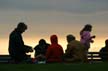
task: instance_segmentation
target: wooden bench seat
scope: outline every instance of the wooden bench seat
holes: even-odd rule
[[[99,54],[104,54],[102,53],[106,54],[107,53],[108,54],[107,52],[99,53],[101,52],[88,52],[88,60],[91,61],[102,61],[101,56],[100,58]]]
[[[10,56],[8,55],[0,55],[0,63],[7,63],[5,64],[10,63],[12,62],[10,61],[12,61]],[[31,55],[28,55],[28,57],[31,57]]]
[[[102,62],[102,61],[99,55],[101,53],[99,52],[88,52],[88,60],[92,62],[94,61],[98,61]],[[9,63],[11,59],[12,58],[8,55],[0,55],[0,63]],[[31,55],[28,55],[28,57],[31,57]]]
[[[12,58],[8,55],[0,55],[0,63],[9,63],[9,60]]]

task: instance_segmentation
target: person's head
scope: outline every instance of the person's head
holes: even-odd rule
[[[88,24],[87,23],[84,27],[84,30],[87,31],[92,31],[92,25]]]
[[[105,44],[108,48],[108,39],[105,40]]]
[[[87,23],[81,31],[80,30],[80,35],[84,32],[82,31],[87,31],[91,32],[92,30],[92,25],[88,24]]]
[[[17,26],[17,30],[21,33],[23,33],[26,29],[27,31],[27,26],[24,22],[20,22]]]
[[[40,39],[39,42],[40,45],[46,44],[46,41],[44,39]]]
[[[56,43],[57,45],[58,41],[57,35],[51,35],[50,40],[52,44]]]
[[[70,34],[66,36],[67,41],[68,43],[76,39],[75,36],[74,36]]]

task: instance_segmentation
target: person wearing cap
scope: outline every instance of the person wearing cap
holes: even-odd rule
[[[10,33],[9,38],[9,47],[8,48],[9,54],[12,60],[14,60],[15,63],[19,63],[22,62],[28,58],[26,53],[31,52],[33,52],[32,47],[25,45],[22,37],[22,33],[26,31],[24,30],[27,30],[27,26],[24,22],[20,22],[14,30]]]

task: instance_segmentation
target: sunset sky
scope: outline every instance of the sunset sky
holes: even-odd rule
[[[28,25],[28,29],[27,30],[23,35],[24,43],[33,47],[38,43],[39,39],[43,38],[44,39],[49,43],[50,43],[50,39],[49,39],[52,34],[56,34],[57,35],[59,40],[59,44],[61,44],[65,51],[67,43],[66,39],[66,35],[71,34],[72,34],[77,37],[75,38],[80,41],[80,37],[79,33],[85,24],[90,24],[93,26],[93,30],[91,33],[92,35],[96,35],[96,39],[93,40],[95,41],[92,45],[90,51],[99,51],[100,48],[104,46],[104,42],[108,37],[108,0],[0,0],[0,54],[7,54],[9,35],[14,29],[17,25],[21,21],[26,23]]]

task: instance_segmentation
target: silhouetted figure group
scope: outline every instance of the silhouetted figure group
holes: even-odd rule
[[[58,38],[57,35],[52,35],[50,36],[50,40],[51,44],[47,43],[44,38],[39,40],[39,44],[37,44],[34,48],[34,50],[31,46],[25,45],[22,37],[22,33],[26,30],[27,30],[27,25],[25,23],[21,22],[17,25],[17,26],[14,31],[12,31],[9,37],[9,55],[10,55],[12,60],[16,63],[29,62],[36,63],[40,63],[38,62],[43,63],[41,62],[46,63],[46,62],[49,63],[55,63],[56,61],[56,63],[60,62],[58,63],[65,62],[81,62],[83,63],[88,62],[87,55],[87,53],[90,47],[90,43],[92,42],[93,44],[93,38],[95,38],[95,36],[91,36],[90,32],[92,31],[92,26],[89,24],[85,25],[83,29],[82,29],[80,33],[81,39],[80,41],[76,40],[76,37],[74,35],[70,34],[66,36],[67,42],[68,42],[67,47],[64,53],[63,48],[58,42]],[[26,53],[30,52],[34,52],[32,51],[35,50],[35,55],[34,53],[35,58],[33,59],[29,57],[28,57]],[[106,46],[99,51],[101,52],[107,52],[108,50],[108,40],[106,40]],[[103,60],[107,60],[108,58],[108,54],[100,54],[100,55],[102,59]]]

